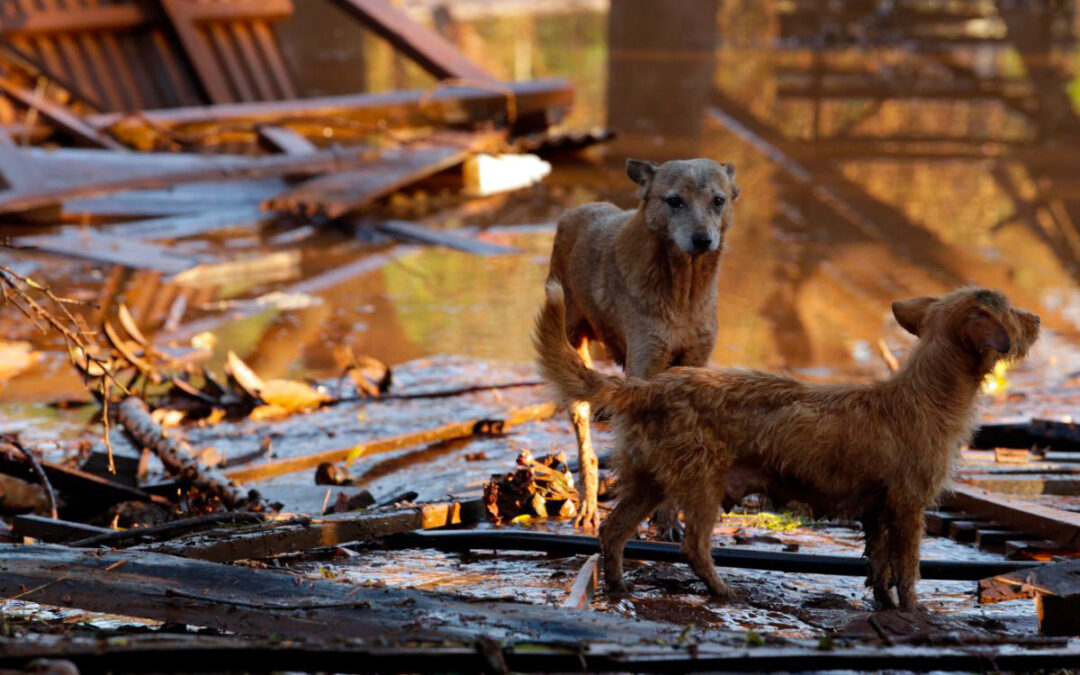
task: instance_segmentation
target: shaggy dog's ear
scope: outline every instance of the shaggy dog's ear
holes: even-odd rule
[[[892,302],[892,309],[894,316],[900,325],[910,333],[916,336],[920,336],[920,328],[929,307],[937,298],[927,296]]]
[[[1011,340],[1007,330],[1001,321],[986,312],[980,311],[966,322],[964,328],[964,333],[973,350],[981,354],[988,349],[992,349],[1000,354],[1007,354],[1011,348]]]
[[[733,192],[731,196],[732,201],[737,201],[740,195],[740,190],[734,181],[735,181],[736,169],[734,165],[729,163],[719,163],[720,168],[727,176],[731,182]]]
[[[627,159],[626,164],[626,172],[628,177],[639,186],[638,196],[644,198],[648,188],[659,166],[655,163],[645,160],[631,159]]]

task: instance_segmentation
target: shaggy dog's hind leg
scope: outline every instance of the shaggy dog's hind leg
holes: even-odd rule
[[[713,562],[711,554],[711,535],[717,518],[719,506],[723,498],[723,490],[712,490],[710,484],[690,498],[682,500],[681,505],[686,523],[686,529],[681,548],[690,566],[706,585],[711,595],[720,602],[732,599],[732,591],[720,577]]]
[[[628,540],[634,536],[638,527],[656,508],[663,500],[663,494],[658,484],[645,474],[628,471],[620,479],[617,489],[619,498],[615,507],[600,527],[600,535],[605,583],[609,592],[616,593],[628,592],[632,587],[623,578],[623,550]]]
[[[894,584],[892,566],[889,559],[888,532],[883,519],[883,513],[879,507],[866,512],[861,519],[865,536],[865,548],[864,555],[867,559],[869,569],[866,585],[872,587],[876,608],[880,610],[892,609],[897,606],[889,588]]]

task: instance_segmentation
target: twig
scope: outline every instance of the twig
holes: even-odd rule
[[[884,361],[891,373],[896,373],[899,369],[899,363],[895,356],[890,349],[883,338],[880,338],[877,342],[878,349]]]
[[[373,397],[364,395],[347,396],[335,399],[326,405],[333,405],[338,403],[359,401],[376,402],[390,400],[404,400],[446,398],[472,393],[495,390],[541,386],[547,383],[543,380],[524,380],[514,382],[486,385],[475,385],[451,389],[428,392],[424,392],[409,394],[387,394]]]
[[[4,435],[0,439],[14,447],[24,455],[32,466],[35,473],[38,477],[46,494],[46,496],[50,509],[50,517],[56,521],[58,518],[58,514],[57,503],[55,493],[42,467],[37,459],[32,452],[28,449],[17,439],[8,435]]]
[[[241,607],[256,609],[281,610],[309,610],[325,608],[336,608],[343,607],[366,608],[372,606],[368,600],[320,603],[257,603],[234,599],[202,594],[191,593],[176,589],[166,589],[165,595],[171,597],[177,597],[207,602],[219,603]]]
[[[171,537],[176,534],[186,532],[205,524],[214,524],[230,522],[262,522],[265,518],[257,512],[243,512],[219,513],[173,521],[152,526],[99,534],[72,542],[68,546],[80,548],[104,545],[115,546],[125,543],[130,540],[150,538],[155,541]]]
[[[102,378],[101,382],[102,408],[103,436],[108,458],[108,469],[110,473],[114,475],[117,473],[114,460],[114,452],[110,437],[109,414],[109,389],[106,379]]]

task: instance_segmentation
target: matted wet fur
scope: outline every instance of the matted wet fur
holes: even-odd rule
[[[758,371],[673,368],[649,380],[608,376],[587,367],[566,341],[564,295],[558,284],[548,283],[546,302],[537,319],[535,342],[541,371],[565,401],[585,400],[615,416],[618,505],[600,527],[606,585],[613,593],[629,590],[622,576],[622,549],[643,519],[667,498],[684,510],[687,529],[682,548],[690,564],[714,596],[725,599],[731,592],[714,569],[709,540],[721,505],[728,509],[750,492],[766,494],[778,504],[794,499],[809,505],[818,515],[858,518],[865,529],[869,579],[878,608],[914,609],[924,510],[938,498],[960,444],[972,435],[979,387],[999,359],[1021,360],[1038,337],[1039,317],[1012,307],[1002,293],[967,287],[938,298],[923,297],[892,303],[893,314],[902,327],[920,338],[900,370],[887,380],[865,385],[816,385]]]
[[[639,187],[640,207],[624,211],[611,204],[595,203],[574,208],[559,218],[548,278],[564,286],[566,337],[589,365],[589,340],[600,340],[628,375],[647,379],[673,365],[705,366],[715,343],[717,328],[717,270],[726,235],[733,222],[732,202],[738,197],[734,166],[705,159],[671,161],[661,165],[633,159],[627,161],[627,174]],[[578,442],[583,492],[577,524],[589,530],[597,527],[597,460],[589,437],[589,403],[576,402],[569,410]],[[659,525],[669,539],[678,533],[678,514],[666,509]]]

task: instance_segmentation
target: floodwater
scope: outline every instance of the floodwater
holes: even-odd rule
[[[1080,137],[1077,20],[1072,2],[1037,10],[1020,3],[960,3],[954,7],[835,2],[818,11],[801,2],[728,2],[693,0],[671,7],[645,0],[506,3],[475,1],[448,4],[415,0],[407,5],[417,18],[438,27],[474,59],[506,79],[564,76],[575,84],[578,99],[566,128],[612,125],[620,134],[615,142],[584,157],[556,158],[554,174],[533,190],[466,203],[433,186],[390,199],[383,211],[440,227],[481,227],[483,238],[515,246],[519,254],[487,258],[439,249],[365,244],[342,232],[238,233],[187,240],[176,247],[219,261],[251,252],[276,253],[265,267],[194,283],[173,323],[179,330],[161,329],[180,292],[155,273],[86,265],[19,253],[22,268],[83,299],[123,298],[156,339],[190,338],[192,325],[217,332],[216,362],[230,349],[238,351],[263,377],[328,375],[337,370],[332,350],[343,345],[394,363],[441,352],[517,361],[532,359],[528,333],[542,290],[555,220],[569,206],[599,199],[633,207],[633,187],[621,171],[625,157],[669,158],[704,156],[735,163],[742,192],[720,277],[719,332],[713,363],[787,370],[813,377],[873,377],[885,372],[875,344],[881,337],[901,353],[909,342],[888,314],[890,301],[971,283],[1002,288],[1019,304],[1041,313],[1047,334],[1031,363],[1066,373],[1073,368],[1080,308],[1080,186],[1075,156]],[[326,0],[297,3],[297,15],[282,29],[303,90],[309,95],[430,85],[432,81],[371,34],[341,19]],[[47,358],[0,392],[5,402],[80,397],[81,385],[60,358]],[[57,354],[58,343],[39,337],[9,308],[3,316],[8,339],[29,339]],[[271,291],[290,291],[295,304],[253,302]]]

